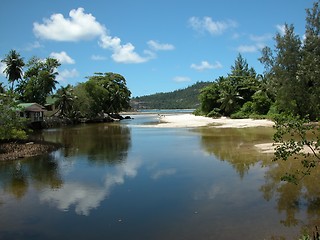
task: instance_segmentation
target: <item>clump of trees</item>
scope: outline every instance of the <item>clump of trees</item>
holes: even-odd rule
[[[249,68],[247,61],[239,54],[235,62],[234,66],[231,67],[231,73],[226,77],[220,77],[210,85],[202,89],[199,97],[201,104],[200,108],[195,112],[198,114],[205,115],[211,117],[217,117],[222,115],[237,118],[249,117],[254,114],[264,115],[270,110],[271,100],[264,85],[265,83],[265,79],[257,74],[253,68]]]
[[[222,115],[234,117],[248,117],[260,115],[268,115],[272,117],[276,114],[290,114],[302,117],[308,116],[312,120],[317,119],[320,115],[320,41],[319,0],[313,4],[313,9],[307,9],[306,25],[304,39],[294,33],[294,26],[286,24],[284,34],[277,33],[275,37],[275,48],[265,47],[262,51],[262,57],[259,59],[266,69],[262,75],[258,75],[253,68],[249,68],[245,59],[240,55],[236,58],[234,66],[231,67],[231,73],[226,77],[220,77],[209,86],[203,89],[200,95],[201,106],[197,113],[209,116],[218,116]]]
[[[87,81],[74,86],[69,85],[60,87],[54,94],[58,82],[55,78],[59,75],[57,70],[60,65],[59,60],[52,58],[40,59],[35,57],[31,58],[26,64],[24,60],[16,50],[10,50],[8,54],[1,60],[5,65],[4,73],[7,75],[8,82],[11,86],[7,89],[1,82],[0,87],[0,139],[26,138],[25,125],[22,120],[18,115],[18,105],[20,102],[31,103],[35,102],[42,105],[46,105],[48,97],[55,99],[58,110],[54,115],[76,122],[82,117],[88,120],[102,118],[109,114],[117,113],[123,110],[130,108],[130,97],[131,93],[127,87],[125,78],[119,74],[110,72],[106,73],[96,73],[92,76],[87,77]],[[25,71],[22,70],[26,67]]]
[[[115,73],[110,72],[106,73],[95,73],[95,75],[88,77],[87,81],[74,86],[69,85],[65,87],[61,87],[54,96],[57,100],[57,104],[60,110],[59,115],[70,118],[76,121],[81,118],[94,119],[104,117],[104,114],[110,115],[119,113],[119,112],[130,108],[130,101],[131,91],[127,88],[125,79],[122,75]]]

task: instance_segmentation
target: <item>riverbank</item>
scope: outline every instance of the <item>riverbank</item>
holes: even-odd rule
[[[153,125],[151,126],[156,127],[167,127],[171,128],[172,127],[176,128],[183,127],[202,127],[206,126],[218,128],[237,128],[260,127],[271,127],[274,125],[273,121],[265,119],[232,119],[224,117],[218,118],[212,118],[201,116],[196,116],[192,114],[174,114],[172,115],[159,115],[159,124]]]
[[[58,144],[43,141],[39,141],[35,142],[35,141],[20,140],[18,141],[14,141],[0,142],[0,161],[6,161],[35,156],[46,154],[56,150],[61,146]]]

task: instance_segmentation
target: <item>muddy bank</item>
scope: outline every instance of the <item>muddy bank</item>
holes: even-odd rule
[[[42,141],[19,140],[12,140],[10,141],[0,141],[0,161],[6,161],[35,156],[46,154],[56,150],[62,146],[59,144]]]

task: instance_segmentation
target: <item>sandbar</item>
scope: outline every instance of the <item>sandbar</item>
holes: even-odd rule
[[[196,116],[192,114],[174,114],[170,115],[159,115],[159,124],[153,125],[155,127],[181,128],[205,127],[206,126],[218,128],[239,128],[260,127],[271,127],[275,124],[273,121],[265,119],[232,119],[224,117],[218,118],[213,118],[201,116]]]

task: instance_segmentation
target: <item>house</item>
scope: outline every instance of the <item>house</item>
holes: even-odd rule
[[[41,122],[43,121],[44,113],[46,110],[42,105],[35,103],[20,103],[18,105],[20,117],[23,117],[31,121],[29,122],[32,123],[37,122]]]
[[[44,114],[45,117],[51,117],[57,114],[59,110],[56,103],[57,102],[57,98],[50,96],[46,98],[46,104],[44,106],[46,110]]]

